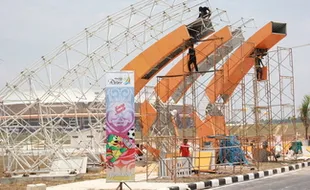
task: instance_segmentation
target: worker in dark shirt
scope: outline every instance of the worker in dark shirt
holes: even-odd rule
[[[188,55],[189,53],[188,68],[189,72],[193,71],[191,69],[191,64],[195,64],[194,65],[196,72],[198,72],[198,69],[196,59],[196,55],[194,45],[192,42],[191,45],[190,44]]]
[[[260,80],[258,81],[262,80],[262,67],[264,66],[261,59],[262,59],[262,55],[260,54],[256,56],[255,59],[255,69],[256,67],[257,80]]]
[[[210,11],[209,7],[199,7],[199,11],[200,13],[198,17],[199,18],[209,18],[211,15],[211,9]]]

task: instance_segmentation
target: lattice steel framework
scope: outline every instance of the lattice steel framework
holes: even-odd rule
[[[64,161],[74,155],[86,155],[94,162],[100,162],[98,154],[103,152],[104,116],[104,80],[105,72],[111,70],[119,70],[139,53],[159,39],[182,24],[187,24],[197,17],[198,7],[204,5],[208,5],[208,1],[198,0],[144,0],[120,11],[87,28],[75,37],[62,43],[62,45],[49,54],[42,57],[37,63],[21,72],[19,76],[3,88],[0,92],[1,96],[0,109],[1,120],[0,125],[3,152],[5,163],[5,169],[7,173],[16,173],[37,172],[43,168],[47,171],[51,171],[51,163],[55,160],[60,159]],[[226,11],[214,9],[212,18],[213,26],[217,26],[227,20]],[[74,135],[84,133],[83,127],[88,130],[86,137],[91,139],[83,139],[74,147],[66,147]]]

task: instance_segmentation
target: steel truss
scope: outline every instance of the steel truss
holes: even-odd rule
[[[75,37],[62,43],[62,45],[49,54],[41,57],[39,61],[32,66],[22,71],[20,75],[1,90],[0,115],[0,133],[2,140],[2,152],[5,162],[5,172],[9,174],[16,173],[27,173],[48,172],[52,171],[52,162],[59,159],[67,163],[67,158],[78,156],[88,156],[90,163],[101,164],[99,154],[105,152],[103,144],[105,111],[104,98],[104,82],[105,72],[111,70],[118,70],[153,43],[182,24],[187,24],[197,17],[198,7],[209,3],[202,0],[179,1],[145,0],[132,5],[119,12],[109,16],[97,23],[87,28]],[[227,17],[225,11],[216,8],[211,19],[214,26],[220,26]],[[80,135],[87,134],[72,148],[68,144],[76,134]]]

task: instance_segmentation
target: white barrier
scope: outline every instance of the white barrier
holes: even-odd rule
[[[27,190],[46,190],[46,185],[44,184],[31,184],[27,185]]]
[[[174,175],[175,173],[176,177],[182,177],[191,176],[192,172],[192,162],[191,158],[182,157],[180,158],[169,158],[161,160],[159,166],[159,176],[162,177],[170,177]]]

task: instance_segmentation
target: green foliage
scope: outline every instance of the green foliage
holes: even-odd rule
[[[307,140],[308,134],[308,130],[310,123],[310,95],[305,95],[300,108],[300,118],[303,123],[303,124],[305,128],[305,136]]]

